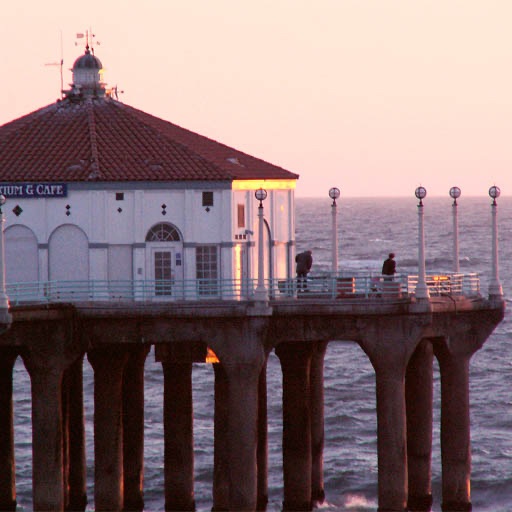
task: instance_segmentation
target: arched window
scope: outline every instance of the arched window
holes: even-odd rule
[[[5,230],[5,253],[6,279],[7,283],[30,282],[37,282],[39,279],[39,269],[38,246],[37,238],[31,229],[22,225],[13,225]]]
[[[170,224],[165,223],[161,223],[154,226],[148,231],[145,241],[150,242],[181,241],[180,235],[178,231],[175,227]]]

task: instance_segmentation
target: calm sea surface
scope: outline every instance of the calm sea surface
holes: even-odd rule
[[[329,345],[325,361],[325,486],[327,501],[322,508],[334,511],[375,511],[377,507],[377,480],[375,386],[374,372],[366,356],[354,342],[332,341]],[[503,512],[512,510],[512,331],[510,311],[485,344],[472,358],[470,385],[473,466],[472,475],[472,499],[474,512]],[[397,270],[404,273],[417,273],[417,210],[415,197],[408,199],[340,199],[338,208],[339,260],[341,270],[367,269],[378,272],[387,253],[396,252]],[[163,511],[163,441],[162,408],[163,381],[161,368],[151,352],[146,362],[145,457],[145,501],[147,511]],[[210,511],[213,461],[213,371],[210,365],[198,364],[193,370],[196,497],[197,511]],[[487,294],[491,267],[491,231],[490,198],[463,198],[459,200],[459,239],[461,272],[480,272],[483,295]],[[14,371],[16,465],[18,510],[32,510],[31,483],[31,458],[30,381],[19,359]],[[297,250],[312,249],[314,258],[313,272],[330,271],[331,235],[330,199],[297,199]],[[268,365],[269,469],[269,511],[280,511],[283,495],[281,441],[282,429],[281,374],[278,359],[272,352]],[[452,232],[451,199],[447,197],[425,199],[426,271],[452,271]],[[512,198],[499,199],[500,277],[506,297],[512,297]],[[84,366],[89,510],[93,510],[93,377],[86,361]],[[434,512],[440,511],[440,485],[441,477],[439,435],[439,372],[435,366],[435,382],[433,472]]]

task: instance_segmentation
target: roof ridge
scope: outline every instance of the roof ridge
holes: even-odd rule
[[[88,121],[89,136],[90,140],[91,148],[91,159],[90,166],[92,170],[87,179],[90,180],[97,180],[101,178],[101,175],[99,163],[99,157],[97,140],[96,133],[96,126],[93,106],[92,103],[92,98],[88,98],[86,101],[86,105]]]

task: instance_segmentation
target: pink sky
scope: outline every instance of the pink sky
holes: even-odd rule
[[[95,52],[104,65],[106,82],[123,90],[120,101],[215,139],[300,174],[296,197],[326,196],[331,186],[339,186],[343,196],[412,196],[418,184],[426,187],[429,195],[447,195],[450,186],[460,186],[464,195],[486,195],[489,187],[496,183],[507,196],[512,190],[512,42],[510,38],[511,0],[123,0],[76,2],[58,0],[3,2],[0,23],[0,41],[3,57],[0,90],[0,125],[48,104],[59,98],[59,67],[44,64],[60,61],[62,33],[65,87],[70,82],[72,62],[84,52],[83,44],[75,46],[75,35],[91,27],[96,36]]]

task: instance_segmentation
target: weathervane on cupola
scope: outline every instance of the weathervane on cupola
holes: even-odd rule
[[[82,99],[86,97],[101,97],[105,96],[106,90],[103,80],[103,67],[100,59],[95,56],[92,41],[95,36],[88,31],[77,34],[77,39],[86,38],[85,54],[76,59],[71,70],[73,74],[73,81],[71,85],[71,90],[67,92],[67,96],[71,99]]]

